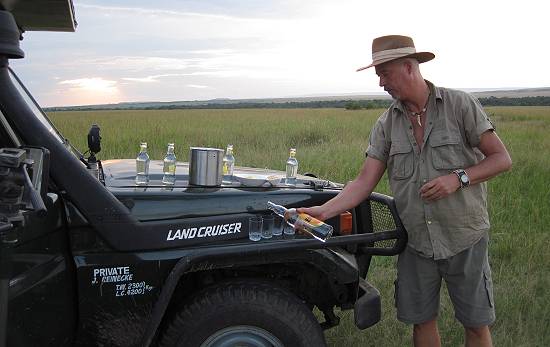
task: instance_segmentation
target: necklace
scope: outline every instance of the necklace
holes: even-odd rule
[[[411,115],[414,117],[416,117],[416,120],[419,126],[422,127],[421,118],[421,116],[425,113],[427,108],[425,107],[419,112],[411,112]]]
[[[418,112],[414,112],[410,111],[407,107],[407,109],[410,113],[412,117],[416,117],[417,124],[421,127],[422,127],[421,118],[422,115],[424,115],[427,109],[430,94],[428,94],[428,97],[424,106],[422,110]]]

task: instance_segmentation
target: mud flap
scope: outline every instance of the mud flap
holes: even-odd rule
[[[365,280],[360,280],[359,286],[364,293],[356,302],[354,306],[354,315],[355,325],[362,330],[372,326],[381,320],[381,303],[379,291]]]

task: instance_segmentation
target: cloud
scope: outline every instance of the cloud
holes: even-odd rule
[[[155,82],[159,82],[157,78],[160,76],[146,76],[148,77],[138,78],[131,78],[129,77],[125,78],[121,78],[124,80],[134,82],[150,83]]]
[[[91,59],[87,61],[88,64],[96,66],[101,66],[101,68],[110,68],[130,70],[155,70],[159,71],[166,70],[183,70],[193,66],[196,62],[196,59],[188,58],[177,58],[148,56],[115,56],[113,57],[103,57],[95,59]]]
[[[117,92],[117,81],[103,79],[103,78],[94,77],[92,78],[85,78],[69,80],[65,80],[58,83],[64,85],[69,85],[79,89],[94,91],[109,92]]]
[[[255,37],[255,43],[266,38],[273,37],[272,33],[284,34],[287,39],[291,39],[302,24],[286,16],[276,18],[267,16],[265,11],[244,14],[240,7],[225,9],[221,6],[211,6],[202,2],[196,6],[184,2],[174,5],[182,10],[159,9],[160,4],[154,8],[108,5],[77,4],[82,20],[82,28],[86,25],[102,25],[104,31],[108,30],[111,39],[120,37],[133,38],[137,41],[141,38],[148,38],[141,43],[150,47],[158,47],[160,42],[170,41],[176,47],[185,42],[195,41],[197,49],[212,49],[201,44],[202,40],[216,39],[229,40],[242,39],[248,41]],[[228,16],[227,11],[236,13]]]
[[[245,18],[236,17],[232,16],[215,14],[184,11],[167,10],[161,9],[157,9],[134,7],[113,6],[109,6],[85,4],[79,4],[79,7],[84,8],[95,10],[98,10],[104,13],[108,11],[115,12],[120,12],[126,14],[131,13],[143,15],[163,16],[182,17],[193,17],[214,19],[221,20],[219,19],[228,20],[242,20]],[[258,20],[256,19],[248,19],[251,20]]]
[[[83,78],[59,81],[56,87],[51,90],[52,94],[50,103],[60,105],[80,105],[93,104],[114,103],[119,102],[124,99],[124,94],[119,88],[118,81],[106,79],[99,77],[91,77],[87,78]]]
[[[245,71],[231,70],[225,70],[223,71],[199,71],[187,73],[172,73],[166,74],[152,75],[144,77],[125,77],[121,79],[123,80],[133,82],[139,82],[146,83],[159,82],[160,79],[179,77],[202,76],[208,76],[225,78],[230,77],[244,76],[247,73]]]
[[[355,73],[357,67],[366,65],[371,59],[371,39],[387,33],[387,16],[375,15],[384,9],[363,0],[292,0],[244,2],[240,0],[192,1],[168,0],[163,2],[115,0],[82,0],[75,3],[79,26],[75,34],[29,33],[23,44],[30,60],[9,62],[20,69],[18,73],[30,81],[37,97],[51,105],[126,101],[270,97],[365,91],[379,91],[377,78],[373,72]],[[396,0],[391,32],[414,36],[417,49],[435,51],[437,59],[422,67],[425,77],[437,83],[451,87],[543,86],[548,84],[548,72],[541,68],[549,48],[538,43],[541,37],[531,33],[545,32],[543,2],[528,0],[521,6],[498,6],[498,16],[485,16],[495,11],[493,2],[476,4],[478,12],[469,14],[467,6],[459,9],[442,6],[447,10],[452,9],[455,17],[436,16],[442,5],[434,0],[419,3],[402,0]],[[493,38],[489,41],[480,39],[478,28],[462,25],[465,18],[485,24],[485,35]],[[433,16],[431,24],[422,23],[410,27],[410,17]],[[536,50],[528,64],[516,64],[522,52]],[[530,18],[521,25],[503,26],[507,19]],[[50,98],[49,93],[57,91],[65,97]],[[518,47],[505,51],[511,41]],[[465,51],[479,53],[464,56]],[[434,32],[433,27],[444,28]]]

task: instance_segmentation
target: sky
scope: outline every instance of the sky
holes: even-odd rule
[[[21,45],[26,58],[9,62],[42,107],[152,101],[206,100],[220,98],[240,99],[383,93],[373,69],[355,73],[356,68],[370,64],[372,41],[375,37],[392,34],[412,36],[418,51],[429,51],[437,55],[435,59],[420,66],[424,77],[441,86],[463,89],[485,89],[550,87],[550,51],[548,21],[550,3],[541,0],[429,1],[395,0],[391,1],[345,0],[197,0],[193,1],[181,0],[73,0],[78,26],[75,33],[41,32],[26,32]]]

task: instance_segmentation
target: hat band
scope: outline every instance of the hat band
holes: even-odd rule
[[[413,47],[402,47],[404,48],[400,48],[385,50],[377,52],[373,52],[372,55],[373,62],[379,61],[380,60],[384,60],[398,58],[408,55],[416,53],[416,49]]]

